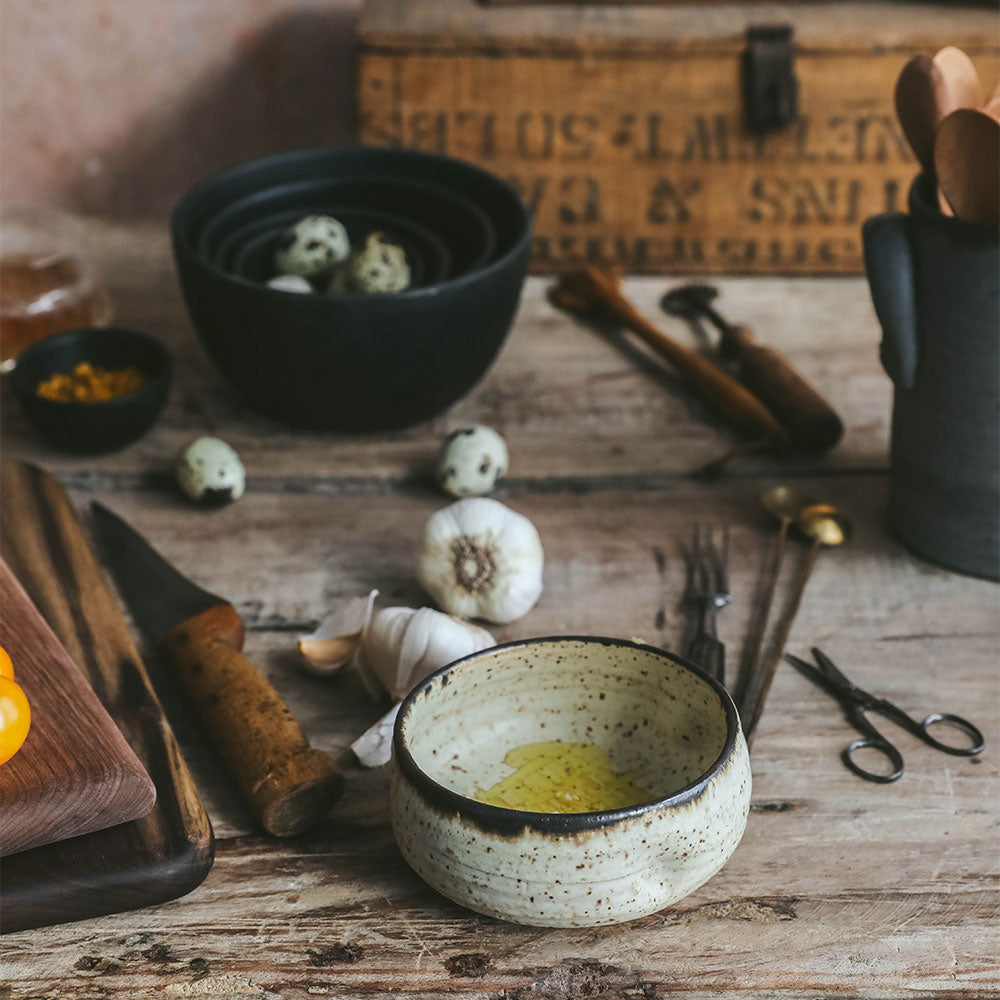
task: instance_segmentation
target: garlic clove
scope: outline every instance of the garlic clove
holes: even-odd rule
[[[483,628],[428,608],[414,609],[397,607],[380,610],[373,618],[365,634],[358,662],[363,675],[367,672],[374,678],[382,689],[395,699],[403,698],[413,686],[438,669],[462,657],[495,645],[494,637]]]
[[[544,556],[538,532],[528,518],[489,498],[468,498],[439,511],[427,522],[418,558],[417,573],[421,583],[444,611],[460,617],[485,619],[492,622],[505,623],[518,619],[533,607],[541,594]]]
[[[381,766],[388,763],[391,757],[392,739],[395,721],[400,708],[398,703],[351,744],[351,748],[362,765],[369,768]]]
[[[372,616],[372,610],[378,591],[373,589],[365,598],[354,598],[335,611],[326,616],[314,632],[298,638],[298,649],[306,669],[319,675],[329,675],[336,672],[350,662],[360,648],[365,630]]]

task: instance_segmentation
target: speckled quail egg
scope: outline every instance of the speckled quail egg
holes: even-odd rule
[[[444,441],[438,462],[437,477],[441,488],[450,495],[458,497],[482,496],[492,490],[497,480],[506,474],[508,466],[508,449],[502,437],[495,430],[483,425],[468,425],[452,431]]]
[[[410,271],[403,248],[384,239],[382,233],[368,234],[362,247],[351,254],[346,266],[348,284],[355,291],[366,293],[388,293],[402,291],[410,286]]]
[[[307,279],[297,274],[279,274],[267,281],[267,286],[271,288],[283,291],[297,293],[309,293],[313,292],[313,287]]]
[[[326,275],[340,262],[346,260],[351,250],[350,241],[345,227],[333,217],[322,215],[310,215],[301,219],[286,231],[279,240],[274,259],[275,269],[280,273],[298,275],[307,278]]]
[[[220,506],[239,499],[245,491],[245,470],[237,452],[226,442],[216,437],[206,436],[196,440],[186,447],[177,461],[176,478],[183,492],[194,501],[209,506]]]

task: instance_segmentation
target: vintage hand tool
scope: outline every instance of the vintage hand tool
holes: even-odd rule
[[[161,642],[187,693],[249,805],[265,830],[276,836],[291,836],[314,825],[331,809],[342,791],[343,780],[333,760],[325,753],[310,747],[304,733],[274,688],[242,654],[243,624],[233,605],[191,583],[164,560],[139,534],[96,501],[91,505],[95,529],[118,589],[140,627],[154,640]]]
[[[984,749],[984,739],[980,730],[965,718],[935,711],[920,722],[889,701],[872,695],[853,684],[822,651],[814,647],[811,651],[819,667],[789,653],[785,659],[811,680],[821,686],[840,702],[847,718],[863,736],[845,747],[841,755],[844,765],[858,776],[873,782],[890,783],[902,776],[905,767],[901,753],[867,718],[867,712],[875,712],[898,725],[938,751],[954,755],[970,757],[979,754]],[[869,771],[853,759],[855,752],[866,749],[877,752],[887,759],[892,770],[886,773]],[[969,739],[969,745],[964,747],[944,742],[932,735],[932,729],[940,730],[947,727],[959,730]]]
[[[786,442],[788,435],[775,416],[753,392],[711,361],[676,341],[643,317],[621,291],[619,273],[614,269],[589,266],[582,270],[563,274],[550,293],[550,299],[558,307],[574,312],[598,312],[620,323],[633,331],[671,364],[690,386],[736,427],[754,438],[755,443],[765,446]]]
[[[740,365],[740,378],[777,418],[787,431],[793,444],[810,450],[823,451],[830,449],[839,441],[843,433],[843,423],[830,405],[774,350],[757,345],[749,328],[727,322],[711,305],[718,293],[713,286],[693,284],[668,291],[661,301],[662,308],[669,314],[691,319],[705,317],[721,332],[721,352],[737,359]]]

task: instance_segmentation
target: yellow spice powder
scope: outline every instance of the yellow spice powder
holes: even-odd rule
[[[79,362],[70,374],[56,373],[37,385],[36,394],[41,397],[59,402],[101,402],[117,398],[138,390],[146,381],[145,375],[134,367],[112,370],[97,367],[87,362]]]

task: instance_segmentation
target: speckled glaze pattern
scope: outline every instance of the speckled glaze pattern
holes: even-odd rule
[[[575,637],[531,640],[495,647],[444,668],[413,691],[400,710],[394,735],[391,799],[392,826],[401,852],[418,875],[445,896],[476,911],[522,924],[564,927],[612,924],[652,913],[688,895],[718,871],[734,851],[746,827],[751,785],[748,753],[735,708],[723,689],[694,666],[662,650],[620,640]],[[508,750],[529,742],[557,740],[594,742],[609,751],[617,770],[635,772],[637,783],[657,796],[654,801],[615,811],[573,814],[541,814],[501,808],[474,801],[474,796],[511,771],[502,761]]]

